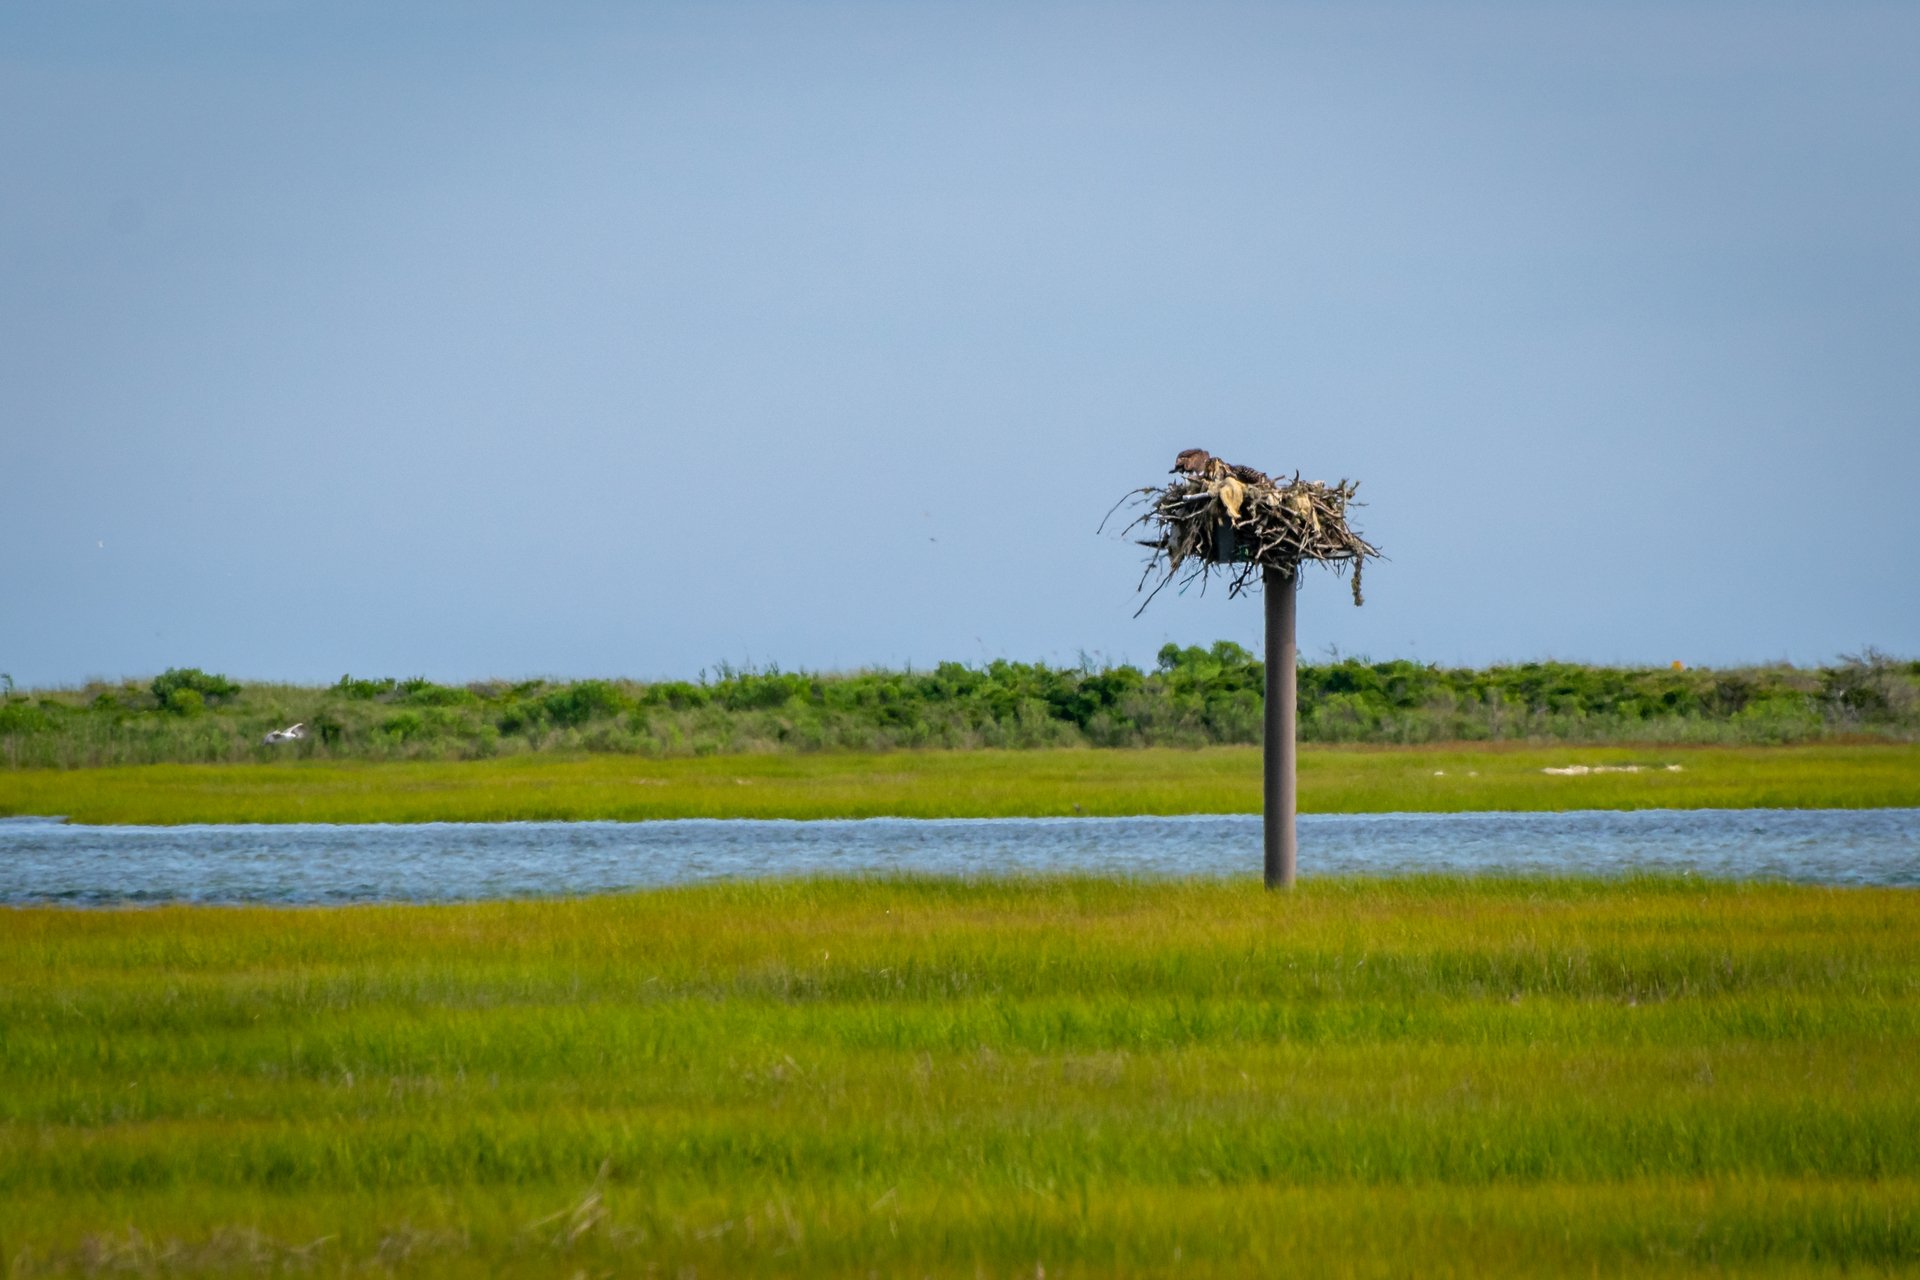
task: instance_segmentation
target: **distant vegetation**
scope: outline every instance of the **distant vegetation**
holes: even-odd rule
[[[172,669],[147,683],[92,684],[78,690],[0,690],[0,761],[13,768],[266,759],[467,759],[536,752],[611,752],[658,756],[780,752],[881,751],[907,748],[1200,746],[1259,742],[1265,673],[1257,657],[1224,640],[1207,648],[1166,645],[1152,670],[995,661],[978,667],[946,662],[932,669],[825,674],[722,667],[698,681],[492,681],[452,687],[428,680],[345,676],[325,688],[237,682],[193,668]],[[1551,662],[1469,669],[1348,658],[1300,667],[1300,736],[1309,742],[1407,744],[1496,741],[1762,744],[1857,736],[1920,741],[1920,663],[1869,651],[1817,669],[1782,666],[1733,669],[1608,668]],[[276,747],[261,745],[265,732],[297,721],[309,727],[306,740]]]

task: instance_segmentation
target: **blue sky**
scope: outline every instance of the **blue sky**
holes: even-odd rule
[[[1363,480],[1358,526],[1388,552],[1357,611],[1331,575],[1311,575],[1301,601],[1301,649],[1436,661],[1815,662],[1866,646],[1919,653],[1920,437],[1920,9],[1908,4],[409,4],[12,2],[0,16],[0,669],[26,685],[198,666],[256,678],[692,675],[720,661],[828,669],[991,658],[1148,661],[1163,642],[1259,641],[1258,601],[1164,594],[1136,620],[1139,549],[1095,527],[1111,503],[1195,445],[1266,469]]]

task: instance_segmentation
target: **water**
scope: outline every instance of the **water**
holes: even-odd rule
[[[812,821],[702,820],[648,822],[87,827],[34,818],[0,820],[0,903],[317,903],[469,900],[584,893],[730,878],[913,873],[968,876],[1068,872],[1144,877],[1197,875],[1255,877],[1262,859],[1258,816],[1181,817]],[[1842,885],[1920,885],[1920,810],[1663,810],[1628,812],[1312,815],[1299,819],[1302,876],[1423,872],[1613,875],[1659,872]]]

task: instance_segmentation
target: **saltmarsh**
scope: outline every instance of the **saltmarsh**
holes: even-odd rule
[[[60,814],[86,823],[499,821],[737,817],[761,818],[978,817],[1259,812],[1261,797],[1259,748],[946,751],[676,758],[518,756],[487,761],[301,762],[0,771],[0,814]],[[1300,805],[1305,812],[1388,812],[1680,808],[1908,807],[1920,805],[1920,745],[1882,744],[1781,747],[1509,747],[1395,748],[1308,746],[1299,755]],[[1614,770],[1567,777],[1542,770],[1580,764]]]
[[[1063,880],[752,882],[582,900],[338,909],[13,910],[0,919],[0,1257],[9,1273],[279,1271],[417,1274],[1151,1274],[1840,1273],[1920,1266],[1920,898],[1908,892],[1646,881],[1467,880],[1319,881],[1279,896],[1248,883]]]

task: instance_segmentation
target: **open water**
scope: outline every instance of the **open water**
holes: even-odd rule
[[[304,904],[395,901],[451,901],[579,894],[730,878],[909,874],[987,876],[1075,872],[1139,877],[1259,875],[1262,832],[1258,816],[814,821],[700,820],[644,822],[88,827],[42,818],[0,819],[0,904],[247,903]],[[1312,815],[1300,818],[1301,877],[1414,873],[1618,875],[1652,872],[1839,885],[1920,885],[1920,809],[1868,810],[1659,810],[1628,812]]]

